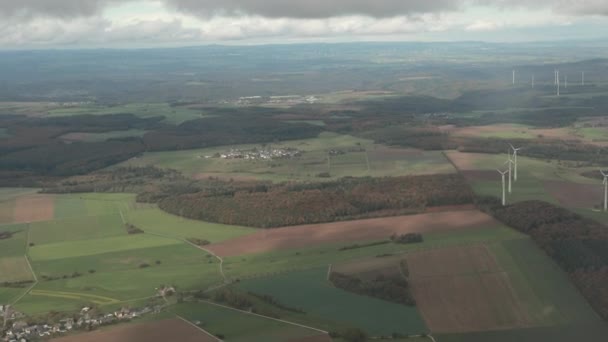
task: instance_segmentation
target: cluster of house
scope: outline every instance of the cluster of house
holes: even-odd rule
[[[261,149],[253,148],[255,149],[248,150],[232,149],[228,151],[223,153],[219,153],[213,156],[205,156],[205,158],[213,158],[211,157],[226,159],[235,159],[258,160],[287,159],[301,156],[302,152],[300,150],[293,148],[277,148]]]
[[[283,96],[252,96],[240,97],[236,102],[237,105],[249,105],[272,104],[291,105],[307,103],[309,104],[313,104],[319,101],[319,98],[312,96],[290,95],[285,95]]]
[[[147,306],[137,309],[130,309],[124,308],[118,311],[112,313],[102,314],[92,314],[90,307],[84,307],[76,318],[70,317],[62,319],[57,323],[51,323],[29,324],[23,320],[14,321],[10,327],[5,329],[4,333],[0,341],[13,342],[25,342],[67,333],[73,331],[113,324],[123,321],[128,321],[152,313],[159,313],[163,308],[162,304],[153,306]]]

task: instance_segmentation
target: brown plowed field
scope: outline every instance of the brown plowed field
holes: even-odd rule
[[[181,320],[177,319],[171,319],[167,320],[140,324],[125,325],[105,330],[101,330],[89,333],[58,338],[51,340],[53,342],[153,342],[214,342],[218,340],[209,336],[203,332]]]
[[[413,156],[422,156],[423,152],[422,150],[407,148],[380,147],[379,147],[368,151],[369,157],[371,163],[380,162],[399,160],[406,159]]]
[[[469,181],[500,181],[500,176],[497,171],[491,170],[465,170],[460,173]]]
[[[570,182],[556,181],[547,181],[543,183],[546,191],[557,200],[563,206],[575,208],[592,208],[603,203],[603,188],[601,184],[595,185],[591,184],[579,184]]]
[[[532,319],[518,299],[507,274],[501,270],[492,254],[483,246],[460,246],[413,253],[407,257],[410,274],[410,281],[417,305],[428,326],[433,333],[456,333],[507,329],[528,327],[533,325]]]
[[[14,221],[14,209],[15,203],[14,199],[8,199],[10,200],[0,201],[0,224],[13,223]]]
[[[262,230],[254,234],[207,246],[208,249],[220,256],[231,256],[307,247],[327,243],[362,241],[387,238],[394,233],[400,234],[416,232],[423,233],[456,230],[460,229],[492,227],[498,223],[490,217],[476,210],[430,213],[406,216],[390,217],[299,226]]]
[[[479,169],[476,164],[476,159],[477,161],[478,154],[472,153],[464,153],[456,151],[449,151],[444,154],[449,158],[459,171],[472,170],[477,170]]]
[[[54,217],[54,197],[50,195],[30,195],[26,196],[17,197],[14,209],[14,222],[20,223],[52,220]]]

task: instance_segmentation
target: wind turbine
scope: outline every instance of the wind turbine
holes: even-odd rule
[[[505,177],[508,172],[509,171],[505,171],[497,170],[501,175],[502,177],[502,205],[505,206],[506,206],[506,191],[505,186],[506,184]]]
[[[508,177],[508,193],[511,194],[512,192],[512,171],[514,162],[513,161],[511,158],[511,155],[509,150],[508,155],[508,160],[504,163],[507,164],[508,164],[508,171],[507,169]]]
[[[533,73],[532,78],[532,88],[536,87],[535,86],[535,76]]]
[[[604,212],[607,212],[608,210],[608,173],[603,172],[605,171],[600,170],[601,173],[604,178],[603,182],[604,188]]]
[[[511,148],[513,151],[513,155],[514,173],[514,181],[517,181],[518,179],[518,166],[517,159],[518,151],[519,151],[523,148],[516,148],[511,144],[509,144]]]
[[[515,77],[516,75],[515,69],[513,69],[512,74],[512,81],[513,85],[515,85],[516,79]]]
[[[559,98],[560,94],[560,82],[559,75],[559,71],[560,70],[556,71],[556,77],[557,91],[557,95]]]
[[[557,85],[558,81],[558,73],[557,69],[554,69],[554,85]]]
[[[586,72],[582,71],[581,84],[583,87],[585,84],[585,73]]]

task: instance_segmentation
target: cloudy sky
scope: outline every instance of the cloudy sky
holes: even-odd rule
[[[460,41],[464,40],[515,41],[606,38],[608,34],[608,0],[0,0],[0,49],[76,47],[142,47],[191,45],[217,43],[228,44],[401,40],[414,41]]]

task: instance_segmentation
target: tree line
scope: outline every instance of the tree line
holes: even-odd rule
[[[462,176],[455,174],[433,175],[375,178],[346,178],[328,183],[268,184],[222,192],[205,191],[169,196],[159,201],[159,207],[170,213],[194,219],[227,224],[265,228],[339,221],[344,220],[422,212],[428,207],[468,204],[473,203],[472,192]]]

